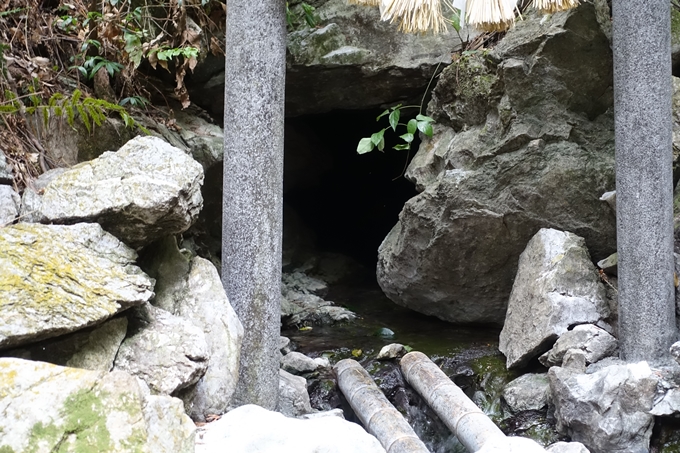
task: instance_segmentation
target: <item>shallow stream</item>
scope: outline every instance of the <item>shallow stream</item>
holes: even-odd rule
[[[547,445],[558,439],[546,414],[531,411],[513,416],[503,406],[500,396],[504,385],[519,374],[505,370],[505,359],[498,350],[499,328],[494,326],[458,326],[400,307],[389,300],[382,292],[372,276],[353,284],[333,287],[325,298],[354,311],[360,318],[350,323],[286,330],[281,333],[290,338],[298,351],[312,357],[326,356],[333,364],[344,358],[355,358],[364,366],[388,398],[407,419],[432,453],[466,452],[463,447],[418,395],[404,381],[396,360],[380,361],[374,359],[382,347],[391,343],[399,343],[426,354],[488,414],[507,433],[528,435]],[[320,410],[327,410],[338,407],[343,408],[347,419],[357,421],[348,404],[338,390],[332,373],[308,376],[308,384],[312,406]]]

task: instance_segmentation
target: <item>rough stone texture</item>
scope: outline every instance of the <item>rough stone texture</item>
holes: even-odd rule
[[[451,60],[451,51],[461,44],[456,32],[418,35],[400,33],[397,25],[380,21],[379,9],[346,4],[345,0],[329,0],[314,12],[321,20],[316,28],[303,28],[288,34],[288,46],[286,96],[286,114],[290,116],[325,112],[337,109],[378,108],[384,104],[406,100],[419,103],[427,85],[439,63],[448,64]],[[217,116],[221,115],[223,105],[214,101],[223,94],[224,84],[223,64],[220,59],[209,57],[196,68],[188,83],[192,100],[210,111]]]
[[[192,323],[204,332],[210,358],[206,371],[196,385],[188,388],[179,395],[185,402],[187,413],[195,420],[203,421],[208,414],[224,414],[230,402],[237,382],[241,343],[243,336],[243,328],[228,300],[215,266],[205,259],[198,257],[189,258],[180,252],[174,237],[168,237],[150,247],[144,257],[151,256],[152,262],[145,266],[149,274],[157,278],[156,290],[157,294],[152,303],[183,319]]]
[[[670,353],[674,360],[679,364],[680,364],[680,342],[676,342],[671,346],[670,351]]]
[[[541,453],[545,451],[538,443],[530,439],[519,437],[497,437],[491,439],[483,445],[484,446],[475,453]]]
[[[585,373],[587,369],[586,362],[586,353],[580,349],[570,349],[565,352],[562,363],[562,367],[571,371],[579,373]]]
[[[13,222],[18,215],[21,203],[21,197],[15,192],[11,186],[5,185],[0,185],[0,227],[4,226]]]
[[[319,368],[320,366],[315,360],[299,352],[290,352],[281,358],[281,368],[290,373],[297,375],[313,372]]]
[[[516,24],[489,54],[467,56],[443,71],[427,111],[438,120],[433,139],[424,139],[406,174],[422,192],[404,205],[399,221],[380,246],[377,276],[382,289],[395,303],[453,322],[502,322],[517,266],[517,260],[529,239],[543,226],[566,230],[584,237],[595,259],[600,260],[615,251],[615,215],[599,198],[602,193],[614,188],[613,118],[607,111],[612,106],[611,51],[606,36],[599,30],[592,4],[583,3],[577,9],[545,18],[528,15]]]
[[[547,449],[548,452],[553,453],[590,453],[590,451],[582,444],[578,442],[557,442],[557,443],[550,445]]]
[[[612,2],[614,74],[617,212],[617,241],[619,285],[619,345],[621,358],[628,361],[648,360],[654,363],[664,363],[670,360],[668,349],[677,336],[675,313],[673,241],[672,107],[671,102],[672,91],[670,4],[664,0],[655,0],[648,3],[644,13],[635,15],[636,5],[623,2]]]
[[[14,177],[12,168],[8,164],[4,152],[0,152],[0,184],[12,184]]]
[[[655,416],[650,414],[657,386],[657,380],[645,361],[633,364],[611,366],[592,374],[580,374],[558,367],[552,367],[548,373],[555,406],[555,414],[558,430],[563,434],[569,435],[571,439],[582,443],[593,453],[634,453],[648,451]]]
[[[15,357],[30,360],[47,362],[57,365],[99,371],[110,371],[119,348],[126,334],[128,322],[126,317],[122,316],[107,321],[94,328],[83,329],[71,334],[49,339],[20,348],[2,351],[0,355],[8,357]]]
[[[672,388],[664,394],[660,400],[654,404],[654,406],[650,412],[652,415],[659,416],[665,416],[680,413],[680,388]]]
[[[103,321],[121,311],[149,300],[153,295],[153,281],[133,264],[137,256],[135,252],[113,236],[107,233],[97,224],[78,224],[70,226],[56,226],[33,224],[20,224],[0,228],[0,337],[0,349],[23,344],[71,332]]]
[[[115,361],[114,369],[125,371],[144,380],[154,393],[168,395],[196,383],[205,372],[208,365],[209,355],[203,331],[191,323],[173,315],[162,309],[147,304],[135,310],[132,317],[130,329],[132,333],[122,343]]]
[[[614,212],[616,212],[616,191],[608,191],[610,192],[605,192],[600,198],[600,200],[605,202],[611,207]]]
[[[277,405],[279,383],[277,345],[280,332],[281,300],[283,174],[286,53],[285,11],[280,2],[273,0],[253,2],[249,0],[231,0],[229,6],[240,14],[227,14],[225,71],[224,148],[222,221],[222,280],[228,297],[244,328],[237,387],[233,397],[235,404],[257,404],[273,410]]]
[[[310,401],[309,395],[307,389],[306,379],[300,376],[296,376],[280,368],[279,373],[279,398],[278,405],[276,410],[288,417],[296,417],[313,412]]]
[[[540,410],[545,408],[548,404],[550,396],[550,387],[547,374],[534,374],[530,373],[521,376],[507,384],[503,390],[502,396],[512,411],[517,412],[529,410]]]
[[[378,354],[376,358],[379,360],[386,360],[391,359],[398,358],[406,354],[407,351],[403,344],[393,343],[383,347]]]
[[[245,405],[226,414],[219,420],[201,427],[197,436],[196,453],[224,453],[225,445],[229,445],[229,453],[297,453],[304,452],[327,453],[386,453],[376,438],[367,433],[358,425],[333,416],[309,419],[305,420],[288,418],[281,414],[269,411],[254,405]]]
[[[180,399],[164,395],[151,395],[149,388],[143,380],[137,379],[143,398],[143,412],[147,427],[149,441],[156,447],[150,453],[195,453],[195,434],[196,428],[194,424],[184,411],[184,404]]]
[[[540,362],[546,367],[557,366],[561,366],[565,353],[571,349],[580,349],[584,351],[586,360],[588,364],[596,362],[606,357],[613,355],[616,351],[618,343],[616,339],[604,330],[591,324],[577,325],[573,330],[566,332],[560,336],[551,350],[539,358]]]
[[[19,452],[30,451],[43,452],[54,451],[73,452],[188,453],[193,451],[194,427],[186,415],[176,411],[170,412],[164,403],[163,417],[151,415],[159,408],[159,402],[145,400],[143,391],[139,387],[136,379],[123,372],[108,373],[61,367],[45,363],[0,357],[0,450]],[[176,399],[174,405],[181,407],[181,403]]]
[[[354,319],[356,315],[343,307],[335,306],[332,301],[327,301],[322,298],[328,291],[328,286],[326,282],[317,278],[310,276],[299,270],[282,274],[281,294],[281,315],[286,326],[294,326],[312,324],[330,324]]]
[[[29,188],[24,192],[22,215],[26,214],[29,220],[47,223],[97,222],[128,245],[138,248],[166,235],[183,232],[190,227],[195,220],[202,206],[201,186],[203,182],[203,171],[200,165],[182,151],[155,137],[146,136],[133,138],[116,152],[107,152],[94,160],[77,165],[63,172],[46,185],[41,195]]]
[[[520,257],[517,274],[510,297],[506,319],[500,338],[499,349],[506,355],[508,368],[520,366],[549,349],[558,337],[566,332],[572,326],[584,323],[593,323],[608,316],[609,312],[604,288],[586,250],[584,239],[574,234],[550,229],[541,229],[529,242]]]

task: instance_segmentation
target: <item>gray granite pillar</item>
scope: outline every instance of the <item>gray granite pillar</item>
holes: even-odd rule
[[[227,0],[225,73],[223,223],[222,278],[229,299],[244,327],[239,380],[233,401],[235,405],[256,404],[268,409],[275,409],[278,401],[279,365],[277,350],[280,328],[283,151],[286,32],[285,25],[285,2],[281,0]]]
[[[671,95],[670,19],[669,0],[616,0],[612,3],[614,71],[617,211],[618,272],[619,280],[619,337],[621,358],[627,361],[647,360],[656,363],[665,362],[671,344],[676,337],[673,276],[672,143]]]

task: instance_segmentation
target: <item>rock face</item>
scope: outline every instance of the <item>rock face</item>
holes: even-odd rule
[[[613,116],[608,111],[612,104],[612,63],[609,42],[597,24],[592,4],[584,3],[580,7],[545,19],[528,16],[513,27],[493,51],[463,57],[443,71],[427,111],[438,121],[433,139],[424,139],[406,174],[422,192],[405,204],[399,220],[379,248],[377,280],[389,298],[400,305],[456,323],[485,322],[502,323],[519,256],[529,239],[541,228],[548,227],[571,231],[585,238],[596,260],[615,252],[615,217],[609,206],[598,200],[601,194],[614,188]]]
[[[632,364],[611,366],[592,374],[580,374],[558,367],[552,367],[548,373],[555,406],[555,414],[558,430],[570,436],[572,440],[583,443],[592,453],[633,453],[649,451],[649,444],[655,417],[649,413],[656,393],[657,381],[646,362]]]
[[[15,192],[11,186],[5,185],[0,185],[0,227],[13,222],[16,218],[18,214],[21,202],[19,195]]]
[[[520,366],[549,349],[558,337],[566,332],[570,326],[586,323],[593,323],[608,316],[609,312],[604,288],[586,250],[584,239],[571,233],[542,228],[527,245],[519,260],[519,267],[510,297],[505,324],[500,335],[499,349],[506,355],[508,368]]]
[[[12,168],[8,164],[4,153],[0,153],[0,184],[12,184],[14,177]]]
[[[46,223],[98,222],[105,229],[132,247],[138,248],[166,235],[180,233],[189,228],[197,217],[202,205],[201,186],[203,182],[203,170],[200,164],[180,150],[155,137],[137,137],[127,143],[116,152],[106,152],[96,159],[74,166],[55,177],[45,187],[41,195],[28,188],[24,194],[22,212],[29,220]]]
[[[0,343],[0,349],[45,339],[74,331],[103,321],[124,309],[144,303],[152,297],[153,281],[133,264],[137,256],[134,251],[106,232],[97,224],[78,224],[70,226],[57,226],[33,224],[19,224],[0,228]]]
[[[326,112],[336,109],[377,108],[383,104],[406,99],[420,100],[439,63],[449,64],[451,51],[460,45],[460,41],[456,33],[414,35],[399,32],[396,25],[380,21],[378,8],[347,5],[345,0],[330,0],[317,8],[315,12],[320,19],[319,27],[303,29],[289,33],[286,84],[286,114],[290,116]],[[222,116],[223,103],[214,101],[223,98],[224,86],[224,62],[214,58],[209,58],[197,67],[189,83],[191,99],[218,117]]]
[[[178,396],[184,400],[187,412],[195,420],[203,421],[208,414],[223,414],[227,409],[236,385],[243,332],[243,328],[228,300],[215,266],[205,259],[198,257],[189,258],[183,255],[178,249],[176,241],[172,236],[156,243],[149,251],[154,259],[148,270],[150,274],[157,277],[157,295],[151,303],[193,324],[204,333],[210,359],[205,372],[196,385],[186,389]]]
[[[530,373],[521,376],[507,384],[503,390],[503,397],[509,407],[513,412],[517,412],[529,410],[541,410],[548,406],[550,391],[549,382],[546,374],[534,374]]]
[[[101,452],[193,453],[194,433],[195,429],[189,418],[184,414],[167,410],[168,406],[182,407],[180,401],[169,397],[147,400],[134,377],[122,372],[108,373],[61,367],[40,362],[34,362],[11,358],[0,358],[0,430],[0,450],[18,452],[30,451]],[[165,407],[163,416],[158,416],[159,407]],[[158,432],[164,435],[159,439]]]
[[[225,451],[225,445],[229,446],[229,453],[297,453],[304,452],[327,453],[386,453],[376,438],[367,433],[358,425],[334,416],[309,419],[305,420],[288,418],[281,414],[267,410],[255,405],[245,405],[233,410],[226,414],[219,420],[204,426],[199,434],[195,453],[221,453]]]
[[[209,354],[204,334],[198,327],[161,309],[148,304],[136,310],[131,327],[133,333],[125,339],[118,352],[114,368],[125,371],[144,380],[155,393],[168,395],[196,383],[205,372],[208,364]]]
[[[556,366],[561,366],[566,353],[572,349],[579,349],[584,351],[587,364],[594,363],[606,357],[613,355],[617,348],[618,342],[613,336],[604,330],[591,324],[584,324],[575,327],[561,336],[550,351],[539,358],[542,364],[547,367]]]
[[[294,326],[312,324],[331,324],[338,322],[353,320],[356,316],[353,312],[332,303],[321,298],[329,291],[326,282],[309,276],[298,270],[288,274],[282,274],[281,299],[281,315],[286,326]]]
[[[306,379],[300,376],[296,376],[280,368],[279,373],[279,397],[277,411],[288,417],[296,417],[314,412],[311,406],[310,399],[307,389],[306,383]]]
[[[126,316],[120,316],[105,322],[93,328],[83,329],[71,334],[34,343],[21,348],[3,351],[0,355],[50,363],[57,365],[106,372],[111,371],[119,348],[126,334],[128,324]]]

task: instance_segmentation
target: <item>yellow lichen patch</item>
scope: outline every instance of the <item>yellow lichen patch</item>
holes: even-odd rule
[[[0,347],[15,344],[24,339],[36,340],[84,327],[104,320],[121,310],[149,299],[152,294],[153,281],[132,264],[137,256],[134,252],[104,231],[96,224],[81,224],[70,226],[62,226],[31,224],[20,224],[0,229],[0,268],[4,269],[0,277]]]

